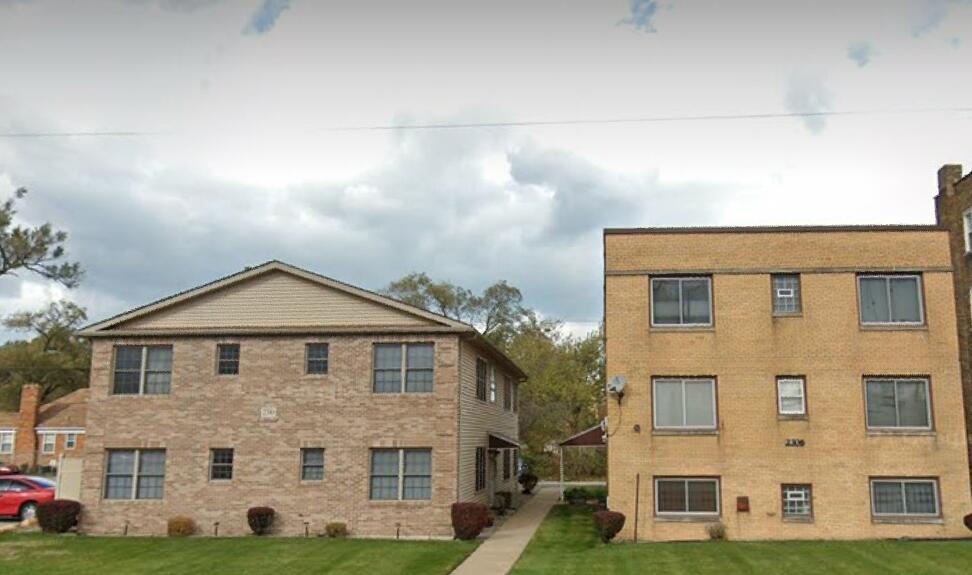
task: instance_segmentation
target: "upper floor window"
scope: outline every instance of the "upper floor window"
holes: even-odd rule
[[[512,390],[513,386],[510,378],[504,375],[503,379],[504,383],[503,388],[503,404],[504,410],[511,410],[512,406]]]
[[[972,253],[972,208],[964,212],[963,217],[964,244],[966,253]]]
[[[860,275],[859,280],[860,308],[861,324],[893,324],[916,325],[924,322],[921,289],[921,279],[919,275]]]
[[[162,499],[164,486],[166,455],[165,450],[118,450],[112,449],[107,452],[104,495],[105,499]]]
[[[653,401],[654,425],[656,429],[716,429],[716,403],[715,380],[706,378],[686,378],[684,379],[657,379],[653,381],[654,393]]]
[[[374,344],[374,384],[373,388],[375,393],[425,393],[433,391],[434,371],[434,344]]]
[[[0,432],[0,454],[8,454],[13,453],[14,449],[14,444],[15,432],[11,431]]]
[[[801,300],[800,277],[798,274],[777,274],[772,276],[773,313],[781,315],[792,314],[799,314],[802,310]]]
[[[777,377],[778,405],[778,414],[784,416],[802,416],[806,414],[805,379],[801,377]]]
[[[46,433],[42,435],[42,453],[46,454],[50,454],[55,453],[56,449],[56,434],[52,433]]]
[[[931,429],[931,414],[929,396],[929,380],[922,378],[869,378],[865,380],[866,392],[866,415],[868,428]]]
[[[327,374],[328,370],[328,363],[329,347],[327,343],[308,343],[305,348],[306,364],[305,374]]]
[[[217,374],[222,375],[235,375],[239,374],[240,355],[240,344],[217,344]]]
[[[719,480],[715,478],[655,478],[655,494],[656,514],[661,515],[716,515],[720,514],[719,489]]]
[[[170,389],[172,362],[172,346],[116,346],[115,350],[112,393],[117,395],[130,394],[168,394]]]
[[[489,368],[489,364],[485,359],[477,357],[476,360],[476,392],[477,398],[485,402],[487,398],[487,387]]]
[[[432,474],[431,449],[372,449],[371,456],[370,498],[374,500],[431,500],[431,478]]]
[[[712,324],[711,277],[673,277],[671,278],[651,278],[651,323],[656,326],[707,326]]]
[[[490,364],[488,373],[489,389],[489,401],[495,403],[497,399],[497,394],[496,371],[494,365]]]
[[[922,516],[931,517],[940,515],[939,497],[937,481],[933,479],[872,479],[871,484],[872,511],[875,516]]]

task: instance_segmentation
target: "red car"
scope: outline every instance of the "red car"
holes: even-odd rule
[[[55,496],[55,483],[45,478],[20,475],[0,475],[0,517],[12,517],[23,520],[35,517],[38,504],[53,500]]]

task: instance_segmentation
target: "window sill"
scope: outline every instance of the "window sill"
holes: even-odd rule
[[[432,499],[420,500],[379,500],[369,499],[368,504],[385,505],[414,506],[421,506],[432,505]]]
[[[164,498],[150,499],[146,498],[138,499],[122,499],[106,498],[102,497],[101,501],[102,503],[113,504],[133,503],[144,504],[160,504],[164,502]]]
[[[208,484],[212,485],[227,486],[234,484],[232,479],[208,479]]]
[[[812,517],[783,517],[782,520],[784,523],[805,524],[812,524],[814,521]]]
[[[934,437],[937,433],[933,430],[912,430],[906,429],[902,430],[888,429],[868,429],[866,433],[869,437],[903,436],[922,437]]]
[[[778,421],[808,421],[809,419],[807,415],[794,415],[778,414]]]
[[[663,325],[665,326],[652,325],[650,327],[650,331],[664,333],[670,332],[674,333],[679,332],[714,332],[715,330],[714,325],[681,326],[673,325]]]
[[[939,525],[944,524],[944,519],[941,517],[915,517],[899,516],[877,517],[872,516],[872,523],[877,524],[904,524],[908,525],[915,524],[930,524]]]
[[[771,317],[778,318],[799,318],[803,316],[802,312],[774,312]]]
[[[653,436],[718,436],[720,432],[716,429],[687,429],[683,430],[673,429],[655,429],[651,432]]]
[[[928,331],[928,327],[927,324],[860,324],[859,326],[861,331]]]
[[[681,515],[677,514],[676,513],[671,515],[655,515],[654,520],[656,522],[669,523],[709,523],[720,520],[721,516],[718,514]]]

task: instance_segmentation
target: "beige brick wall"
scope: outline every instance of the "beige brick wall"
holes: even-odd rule
[[[639,539],[670,540],[705,538],[705,523],[663,521],[654,517],[654,476],[720,476],[723,520],[732,539],[770,539],[910,537],[967,537],[961,517],[972,512],[956,332],[954,299],[946,233],[939,231],[872,232],[605,235],[605,280],[607,376],[626,375],[628,384],[621,408],[613,398],[608,401],[610,506],[628,515],[622,538],[633,539],[636,520]],[[927,325],[912,329],[876,330],[859,326],[855,270],[922,270]],[[864,375],[927,375],[931,381],[934,428],[932,433],[878,434],[865,429]],[[659,434],[652,431],[651,377],[709,375],[717,377],[718,434],[692,436]],[[694,331],[649,328],[649,277],[652,272],[675,270],[713,274],[714,327]],[[870,512],[869,480],[873,476],[936,476],[940,482],[942,518],[929,523],[887,524],[874,522]],[[798,317],[773,318],[769,272],[801,272],[803,315]],[[779,375],[806,375],[808,418],[804,421],[780,420],[777,415],[775,378]],[[814,522],[803,524],[782,521],[780,485],[786,483],[812,483]],[[736,497],[749,497],[751,512],[736,512]],[[635,482],[640,477],[639,516],[635,519]],[[805,447],[784,447],[786,439],[804,439]]]
[[[244,515],[250,506],[269,505],[277,509],[280,534],[302,535],[306,520],[312,533],[321,532],[328,521],[344,521],[354,536],[360,536],[447,537],[451,536],[449,513],[457,493],[458,337],[454,335],[416,336],[383,336],[192,338],[94,339],[82,499],[85,508],[82,529],[93,534],[121,534],[126,524],[133,535],[163,534],[168,517],[190,515],[207,534],[218,520],[220,534],[239,535],[249,532]],[[431,501],[381,502],[369,500],[370,449],[379,447],[431,448],[433,461],[432,497]],[[373,394],[371,374],[373,342],[435,342],[435,392],[431,394]],[[105,450],[109,448],[166,448],[165,498],[160,501],[119,501],[102,499]],[[110,396],[112,349],[114,343],[172,344],[174,352],[171,394],[163,396]],[[234,479],[227,484],[208,481],[209,449],[223,447],[235,448]],[[325,479],[321,482],[299,481],[299,448],[322,447],[326,450]],[[329,342],[329,374],[322,376],[304,376],[304,344],[313,341]],[[215,376],[215,346],[223,341],[242,345],[239,376]],[[278,419],[272,422],[259,421],[263,406],[277,407]]]

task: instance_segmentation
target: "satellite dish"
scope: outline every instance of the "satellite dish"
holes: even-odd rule
[[[622,394],[627,382],[626,378],[623,376],[614,376],[610,381],[607,386],[608,393],[618,394],[618,395]]]

